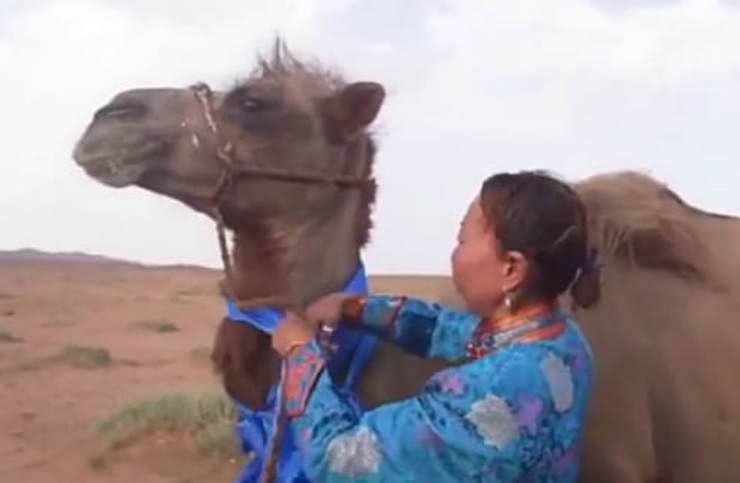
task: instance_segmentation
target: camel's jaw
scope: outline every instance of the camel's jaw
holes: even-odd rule
[[[75,162],[82,167],[88,176],[110,187],[121,188],[137,184],[148,170],[153,159],[162,156],[165,150],[165,143],[158,141],[152,141],[126,145],[110,146],[99,140],[94,141],[83,138],[76,146],[73,155]]]

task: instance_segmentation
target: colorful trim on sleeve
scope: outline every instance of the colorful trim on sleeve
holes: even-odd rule
[[[407,300],[406,296],[379,296],[374,296],[350,298],[345,301],[342,307],[342,321],[351,325],[361,326],[381,336],[391,336],[394,330],[395,324]]]
[[[299,416],[304,413],[309,398],[318,379],[325,367],[325,361],[321,349],[316,342],[311,342],[297,347],[290,351],[283,362],[287,365],[287,375],[283,390],[286,415],[290,418]]]

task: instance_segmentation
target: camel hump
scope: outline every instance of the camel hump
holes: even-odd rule
[[[582,198],[587,208],[590,243],[601,251],[605,259],[624,260],[645,268],[669,271],[685,278],[703,281],[708,278],[708,250],[701,234],[701,218],[724,217],[703,212],[687,205],[683,200],[666,186],[646,175],[635,172],[620,172],[592,177],[575,184],[575,188]]]

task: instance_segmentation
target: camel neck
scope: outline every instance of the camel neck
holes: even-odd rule
[[[234,241],[233,295],[240,301],[277,297],[289,300],[291,305],[301,308],[311,301],[325,294],[341,291],[360,263],[359,244],[354,230],[357,198],[338,203],[336,211],[320,218],[301,220],[290,219],[286,220],[272,219],[262,224],[259,230],[236,230]]]

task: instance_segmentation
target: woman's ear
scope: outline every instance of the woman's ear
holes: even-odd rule
[[[529,261],[521,252],[515,251],[509,251],[503,256],[502,284],[505,292],[513,292],[520,288],[524,283],[527,277],[529,269]]]

